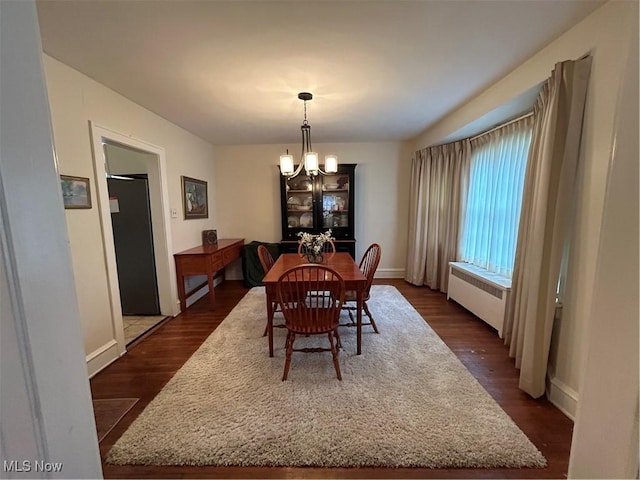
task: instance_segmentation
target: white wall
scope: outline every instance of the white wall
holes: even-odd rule
[[[616,102],[625,61],[623,52],[631,37],[637,41],[638,33],[633,21],[637,16],[637,2],[625,1],[611,1],[600,8],[481,94],[449,115],[417,138],[414,144],[415,150],[438,142],[443,138],[511,100],[547,78],[556,63],[568,59],[576,59],[586,54],[594,55],[585,115],[584,136],[579,185],[578,211],[575,220],[575,232],[562,320],[559,325],[550,358],[552,373],[551,399],[573,417],[575,411],[584,363],[588,331],[585,320],[589,315],[594,285],[596,263],[609,155],[612,147]]]
[[[122,175],[129,174],[148,174],[148,163],[157,161],[156,155],[148,152],[144,152],[128,148],[115,144],[105,144],[104,147],[108,170],[109,173]]]
[[[638,427],[639,371],[638,357],[639,329],[638,315],[639,309],[639,207],[638,188],[639,166],[639,143],[638,40],[636,36],[630,43],[624,87],[620,97],[614,147],[611,158],[600,241],[595,288],[588,323],[590,331],[585,372],[574,432],[569,469],[569,478],[638,478]]]
[[[69,233],[80,315],[83,329],[85,350],[88,356],[93,357],[115,338],[109,305],[107,275],[97,204],[89,125],[90,121],[124,135],[165,148],[170,205],[178,211],[177,217],[171,220],[172,242],[174,253],[200,244],[202,229],[216,228],[213,156],[213,147],[203,140],[165,120],[49,56],[44,55],[45,72],[51,111],[55,146],[60,173],[91,178],[93,208],[88,210],[66,210],[67,229]],[[184,220],[181,191],[181,174],[209,182],[209,219]]]
[[[3,0],[0,4],[0,157],[0,411],[0,457],[3,462],[1,478],[101,478],[102,472],[89,385],[86,373],[68,240],[64,217],[59,178],[56,169],[41,53],[41,46],[36,9],[33,1],[7,2]],[[37,471],[35,461],[60,464],[62,468],[54,473]],[[20,471],[5,464],[13,461]],[[31,469],[25,469],[23,462],[29,462]]]
[[[384,143],[314,144],[314,150],[321,154],[332,153],[338,155],[340,163],[357,163],[355,191],[356,210],[355,214],[356,258],[360,258],[370,243],[377,242],[382,246],[382,258],[378,270],[379,276],[403,277],[405,265],[411,155],[409,149],[401,143]],[[247,243],[254,240],[270,242],[278,242],[282,239],[278,164],[280,155],[288,148],[290,152],[299,152],[301,145],[254,145],[250,146],[216,146],[216,181],[218,232],[218,238],[242,237]]]

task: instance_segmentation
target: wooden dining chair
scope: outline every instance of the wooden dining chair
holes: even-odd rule
[[[271,268],[275,262],[273,257],[267,248],[263,245],[259,245],[257,249],[257,253],[265,276]],[[272,306],[273,312],[280,311],[278,303],[275,298],[272,302]],[[268,333],[268,321],[263,334],[265,337]],[[284,324],[275,324],[272,326],[280,328],[284,328]]]
[[[325,266],[308,264],[294,267],[283,273],[278,280],[276,286],[276,296],[285,319],[285,325],[288,331],[285,345],[286,351],[286,358],[282,380],[286,381],[290,367],[293,351],[307,353],[328,351],[332,353],[334,366],[338,380],[342,380],[338,357],[339,334],[338,329],[340,312],[344,301],[345,287],[343,278],[335,271]],[[296,335],[303,335],[308,336],[326,334],[329,339],[329,348],[309,348],[293,349]],[[306,292],[314,291],[314,296],[306,296]],[[294,301],[298,298],[304,298],[304,301]]]
[[[370,298],[370,291],[375,273],[379,264],[381,257],[381,246],[376,243],[370,245],[363,256],[359,265],[360,269],[366,277],[366,284],[363,293],[363,310],[369,319],[368,323],[362,323],[362,325],[371,325],[376,333],[380,333],[368,307],[367,302]],[[345,294],[345,300],[343,308],[348,311],[351,323],[341,324],[341,326],[356,326],[356,322],[353,316],[353,311],[357,310],[357,298],[356,291],[349,290]]]
[[[273,257],[267,248],[263,245],[259,245],[257,249],[257,253],[262,267],[265,274],[269,271],[275,262]]]

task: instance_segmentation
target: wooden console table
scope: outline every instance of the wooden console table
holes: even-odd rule
[[[181,311],[185,312],[187,308],[186,303],[187,298],[204,286],[203,284],[188,292],[185,289],[185,277],[193,275],[206,275],[209,288],[209,294],[210,308],[213,309],[215,304],[214,277],[215,272],[219,271],[236,259],[240,257],[244,243],[244,239],[220,239],[216,245],[203,245],[179,252],[174,255]]]

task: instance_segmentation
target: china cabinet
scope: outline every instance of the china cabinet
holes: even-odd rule
[[[354,202],[355,170],[356,164],[340,164],[336,174],[308,176],[303,173],[289,179],[281,174],[280,181],[282,224],[282,237],[281,248],[284,253],[297,251],[298,232],[307,232],[315,234],[331,229],[332,235],[336,240],[336,247],[337,251],[349,252],[355,259],[355,238],[354,234],[355,206]]]

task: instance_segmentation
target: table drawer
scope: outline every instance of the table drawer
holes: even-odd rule
[[[223,258],[223,262],[225,266],[227,265],[236,259],[240,257],[241,247],[241,246],[237,245],[239,246],[233,246],[226,249],[222,251]]]
[[[176,259],[176,261],[179,265],[181,270],[184,275],[191,275],[202,274],[206,272],[206,263],[207,259],[205,256],[195,255],[191,255],[187,256],[183,256]]]
[[[216,271],[222,269],[224,266],[224,264],[222,252],[218,252],[210,256],[209,260],[211,263],[210,271]]]

